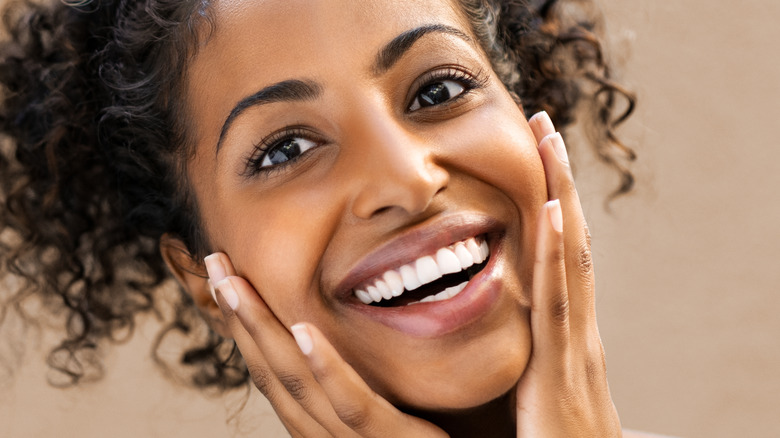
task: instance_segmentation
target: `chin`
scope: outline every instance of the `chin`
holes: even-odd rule
[[[470,343],[455,354],[447,354],[443,359],[432,360],[418,367],[409,367],[404,376],[393,379],[387,384],[371,385],[381,395],[397,407],[410,412],[439,412],[443,413],[473,409],[502,397],[513,389],[525,371],[530,355],[531,344],[530,331],[526,321],[518,321],[518,324],[510,324],[498,332],[510,331],[513,333],[497,333],[488,339]]]

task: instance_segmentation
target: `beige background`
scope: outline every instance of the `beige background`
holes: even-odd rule
[[[616,203],[611,216],[602,209],[602,201],[612,176],[575,151],[580,160],[578,180],[594,237],[598,283],[600,328],[607,351],[612,392],[625,426],[687,437],[780,437],[780,256],[780,196],[775,192],[780,185],[780,147],[780,57],[778,52],[780,3],[775,0],[746,0],[742,2],[617,0],[605,4],[612,44],[620,60],[628,59],[621,71],[624,81],[640,95],[639,111],[622,134],[639,152],[637,191]],[[253,393],[249,406],[236,416],[241,395],[213,398],[169,383],[151,363],[147,354],[156,326],[147,321],[131,342],[113,349],[106,359],[107,377],[103,382],[71,391],[47,388],[41,356],[33,339],[15,379],[0,389],[0,435],[12,437],[87,436],[142,437],[285,436],[259,396]],[[3,327],[3,337],[14,328]]]

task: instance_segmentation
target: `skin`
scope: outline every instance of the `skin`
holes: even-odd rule
[[[531,436],[620,436],[619,422],[609,394],[593,305],[593,280],[586,228],[561,139],[544,113],[529,123],[493,72],[456,6],[448,1],[235,1],[215,4],[216,30],[200,49],[189,67],[187,95],[196,148],[187,170],[210,245],[217,253],[206,260],[209,276],[218,289],[219,307],[211,299],[207,283],[190,272],[175,245],[163,245],[163,256],[216,330],[235,338],[259,389],[266,395],[293,436]],[[376,254],[416,231],[432,239],[449,231],[442,221],[469,215],[490,218],[490,285],[464,296],[491,296],[477,318],[453,317],[458,323],[421,318],[420,329],[397,329],[362,310],[354,296],[342,292],[346,276],[368,260],[393,260],[394,254]],[[253,172],[247,169],[248,158],[260,156],[255,145],[291,125],[305,127],[298,135],[315,145],[290,165]],[[293,79],[316,85],[317,96],[250,106],[223,126],[238,102],[269,86]],[[465,88],[462,94],[437,105],[416,110],[415,103],[428,72],[460,71],[459,79],[446,79]],[[377,70],[377,57],[390,41],[409,30],[438,25],[405,49],[390,66]],[[424,238],[403,246],[406,261],[429,254]]]

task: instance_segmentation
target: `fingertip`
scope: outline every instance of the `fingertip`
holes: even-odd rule
[[[557,158],[563,163],[567,165],[569,164],[568,154],[566,148],[565,143],[563,140],[562,135],[558,132],[554,132],[556,133],[550,135],[549,138],[552,145]]]
[[[228,276],[220,281],[216,284],[216,288],[223,299],[230,308],[235,312],[238,308],[240,303],[238,295],[234,285]]]
[[[540,111],[532,116],[529,120],[529,124],[538,142],[546,136],[555,132],[555,128],[549,115],[546,111]]]
[[[204,258],[204,263],[209,277],[214,284],[220,283],[227,275],[227,270],[221,258],[221,253],[212,253]]]
[[[545,205],[547,212],[547,217],[550,224],[553,229],[558,233],[562,233],[563,229],[563,222],[561,205],[559,198],[554,200],[548,201]]]
[[[308,327],[305,323],[298,323],[290,327],[291,331],[296,342],[301,351],[304,355],[309,356],[313,350],[313,339]]]

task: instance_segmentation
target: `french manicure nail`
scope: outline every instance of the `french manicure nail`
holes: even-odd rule
[[[204,258],[204,262],[209,276],[214,285],[220,283],[226,276],[226,272],[219,255],[215,253],[208,256]]]
[[[548,207],[548,217],[551,225],[554,230],[560,234],[563,230],[563,226],[562,213],[560,203],[561,202],[557,199],[547,203]]]
[[[208,287],[209,285],[211,295],[215,303],[219,304],[218,303],[214,286],[211,280],[212,279],[207,279]]]
[[[292,326],[291,329],[293,335],[299,347],[303,354],[308,356],[313,350],[313,341],[306,325],[302,323],[299,323]]]
[[[550,137],[551,143],[552,141],[554,151],[559,160],[567,165],[569,163],[568,159],[568,155],[565,146],[565,144],[560,133],[556,132],[555,134]]]
[[[538,120],[537,122],[543,133],[551,133],[555,132],[555,128],[549,115],[546,111],[541,111],[537,113],[531,118]]]
[[[217,283],[216,287],[222,295],[225,301],[232,310],[234,311],[238,308],[239,304],[239,299],[237,294],[229,278],[226,278],[221,281]]]

